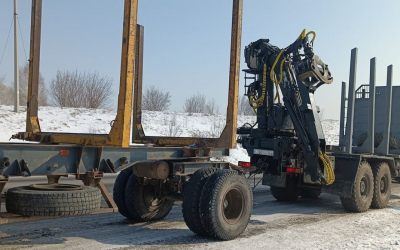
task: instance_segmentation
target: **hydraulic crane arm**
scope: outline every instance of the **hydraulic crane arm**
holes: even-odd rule
[[[269,40],[262,39],[252,44],[246,48],[246,61],[250,69],[248,72],[260,75],[261,80],[255,82],[248,87],[248,95],[251,106],[256,109],[259,117],[265,113],[267,120],[274,120],[277,112],[272,112],[274,108],[284,106],[291,119],[298,141],[298,145],[302,150],[305,163],[305,174],[310,175],[313,181],[323,181],[327,183],[331,182],[331,178],[327,178],[322,171],[325,166],[329,163],[325,154],[325,139],[318,113],[314,100],[314,93],[318,87],[324,84],[330,84],[333,80],[327,65],[313,52],[313,44],[315,37],[315,33],[311,32],[307,33],[303,31],[297,40],[286,48],[282,50],[269,44]],[[266,127],[270,133],[277,128]],[[271,86],[275,85],[275,90]]]

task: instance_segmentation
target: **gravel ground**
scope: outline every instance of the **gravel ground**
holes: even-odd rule
[[[220,242],[198,237],[188,230],[183,221],[181,211],[181,203],[176,205],[166,220],[153,223],[132,224],[117,213],[109,213],[85,216],[58,218],[4,225],[0,225],[0,249],[99,249],[236,249],[366,249],[400,249],[400,185],[395,183],[392,199],[389,208],[381,210],[373,210],[360,214],[345,213],[342,208],[339,199],[335,196],[323,194],[319,201],[301,200],[295,203],[277,203],[270,194],[268,188],[257,188],[255,192],[254,209],[250,224],[244,234],[238,239],[227,242]]]

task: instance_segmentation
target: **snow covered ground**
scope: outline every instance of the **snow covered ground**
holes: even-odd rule
[[[169,112],[157,112],[143,111],[143,125],[146,135],[152,136],[213,137],[219,137],[225,125],[225,115],[215,115],[193,114]],[[42,131],[53,132],[88,133],[104,134],[108,133],[111,127],[110,125],[115,117],[115,112],[103,109],[62,108],[52,107],[41,107],[39,110],[39,118]],[[12,106],[0,106],[0,142],[8,142],[12,135],[25,130],[25,121],[26,117],[25,108],[22,108],[22,113],[14,113]],[[338,145],[338,121],[334,120],[323,120],[323,126],[328,144],[334,145]],[[224,159],[234,163],[240,160],[247,160],[247,153],[239,145],[238,149],[231,150],[231,156]],[[255,120],[255,116],[239,116],[238,121],[238,126],[248,123],[254,124]]]
[[[183,221],[180,204],[176,204],[166,220],[152,223],[130,223],[117,213],[109,213],[84,216],[57,218],[4,225],[0,225],[0,249],[127,249],[238,249],[400,249],[400,184],[394,184],[390,205],[387,209],[373,210],[360,214],[345,213],[337,197],[324,193],[318,201],[304,200],[302,199],[295,203],[284,203],[276,202],[266,187],[258,187],[254,193],[254,208],[250,223],[243,235],[234,241],[220,242],[202,238],[195,235],[188,229]],[[224,116],[189,115],[181,113],[163,112],[144,112],[143,117],[144,128],[147,135],[184,136],[218,136],[224,125]],[[39,114],[43,131],[94,133],[107,133],[115,114],[109,110],[64,109],[49,107],[42,107]],[[6,142],[14,133],[25,130],[25,113],[14,114],[10,106],[0,106],[0,142]],[[338,120],[324,120],[323,125],[328,144],[338,144]],[[240,147],[231,151],[231,156],[226,159],[232,162],[244,160],[248,157],[245,151]],[[248,122],[254,122],[254,117],[239,117],[239,125]]]

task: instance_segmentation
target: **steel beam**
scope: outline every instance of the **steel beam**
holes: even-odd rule
[[[31,133],[36,133],[40,132],[40,126],[38,116],[38,99],[39,87],[40,65],[40,58],[41,36],[41,27],[42,5],[42,0],[33,0],[32,3],[31,26],[30,48],[29,67],[28,85],[27,106],[26,132]]]
[[[241,43],[242,29],[243,1],[244,0],[233,0],[232,24],[231,39],[230,63],[229,80],[229,87],[228,104],[226,118],[226,126],[221,135],[219,143],[219,146],[230,148],[236,147],[237,133],[238,98],[239,94],[240,68]]]
[[[375,108],[376,98],[375,94],[376,74],[376,59],[375,57],[370,60],[370,74],[369,95],[369,114],[368,119],[369,117],[368,126],[368,135],[367,139],[365,143],[366,147],[366,152],[369,153],[373,154],[375,150]]]
[[[346,99],[347,101],[346,94],[346,82],[342,82],[341,95],[341,99],[340,118],[340,124],[339,141],[339,145],[340,147],[344,147],[345,145],[345,122],[346,104]]]
[[[109,137],[112,145],[128,147],[131,141],[130,131],[131,133],[131,122],[133,99],[132,101],[133,93],[134,67],[135,63],[136,31],[137,22],[138,0],[125,0],[124,14],[123,35],[122,42],[121,65],[120,85],[119,89],[118,102],[117,115],[110,132]]]
[[[392,107],[392,95],[393,87],[392,89],[393,71],[393,65],[389,65],[387,68],[387,78],[386,99],[386,120],[385,118],[384,123],[383,139],[382,141],[376,150],[377,153],[385,155],[388,155],[390,150],[390,139],[391,129]]]
[[[370,61],[370,69],[369,92],[368,102],[369,104],[368,115],[368,124],[367,137],[365,141],[358,151],[364,153],[368,153],[373,154],[375,151],[375,107],[376,99],[375,94],[376,72],[376,58],[372,58]]]
[[[136,48],[135,71],[134,88],[133,107],[133,111],[132,141],[137,141],[144,137],[144,133],[142,125],[142,97],[143,75],[143,66],[144,44],[144,27],[141,25],[137,25],[136,38]]]
[[[345,152],[349,153],[350,155],[352,152],[352,142],[353,132],[354,114],[355,92],[356,79],[357,63],[358,49],[354,48],[351,52],[350,72],[349,81],[348,102],[347,116],[346,129],[346,148]]]

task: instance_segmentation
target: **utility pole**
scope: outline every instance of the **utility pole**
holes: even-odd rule
[[[14,0],[14,95],[15,93],[14,102],[14,110],[15,112],[19,112],[19,76],[18,57],[18,25],[17,21],[18,17],[17,8],[17,0]]]

